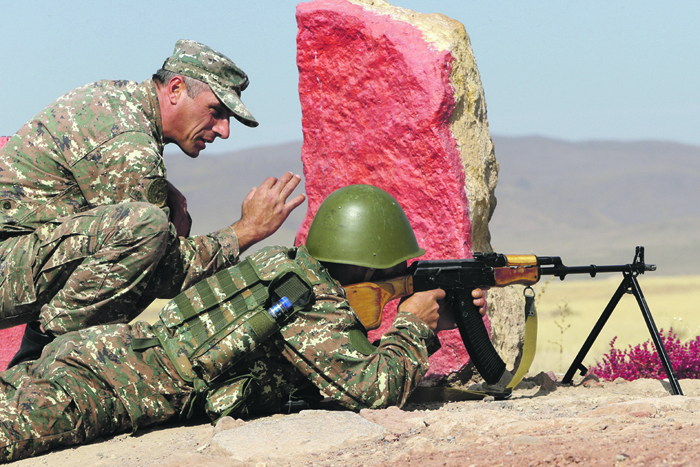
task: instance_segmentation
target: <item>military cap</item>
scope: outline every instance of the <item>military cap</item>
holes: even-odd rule
[[[217,51],[203,44],[190,40],[179,40],[176,44],[172,56],[165,61],[162,68],[169,71],[196,79],[209,85],[214,93],[233,113],[235,118],[245,125],[252,127],[257,127],[258,123],[240,99],[241,93],[249,84],[247,75],[228,58]]]

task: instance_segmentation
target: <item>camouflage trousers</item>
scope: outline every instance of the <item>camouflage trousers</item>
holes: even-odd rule
[[[125,432],[164,421],[178,415],[193,391],[178,375],[173,365],[159,346],[135,352],[130,346],[132,338],[150,338],[154,336],[148,323],[140,322],[131,326],[126,324],[95,327],[61,336],[45,348],[41,358],[35,362],[21,364],[0,374],[0,461],[6,462],[36,455],[51,449],[89,442],[99,437]]]
[[[281,355],[282,340],[274,339],[246,357],[245,361],[208,387],[204,386],[194,389],[195,384],[184,381],[161,346],[157,345],[143,349],[133,339],[154,339],[153,326],[140,321],[135,323],[98,326],[60,336],[46,347],[38,360],[20,364],[0,374],[0,462],[26,458],[57,448],[86,443],[101,437],[130,431],[167,421],[175,417],[188,417],[195,413],[206,414],[213,420],[225,414],[238,417],[279,412],[284,402],[290,400],[290,394],[318,394],[311,382]]]
[[[167,215],[159,207],[146,203],[127,203],[98,207],[71,217],[61,223],[47,223],[31,234],[7,238],[0,243],[0,329],[39,319],[47,330],[59,334],[97,324],[128,322],[143,311],[154,298],[161,294],[165,296],[177,294],[181,284],[168,284],[168,279],[179,275],[170,271],[155,271],[166,252],[171,234]],[[161,278],[156,286],[152,280],[155,274]],[[172,287],[171,291],[155,290]]]

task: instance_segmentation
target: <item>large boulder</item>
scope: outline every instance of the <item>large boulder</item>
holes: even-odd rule
[[[393,6],[382,0],[314,0],[297,6],[299,89],[303,120],[304,140],[302,154],[308,199],[307,215],[297,235],[297,242],[304,243],[312,219],[324,198],[336,189],[350,184],[365,183],[383,188],[399,200],[411,221],[420,245],[426,250],[425,259],[470,258],[473,251],[491,251],[488,223],[496,204],[494,193],[499,171],[488,126],[484,93],[468,36],[462,24],[441,14],[423,14]],[[460,370],[468,359],[457,331],[440,333],[443,349],[431,358],[430,376],[441,377]],[[395,304],[385,310],[383,325],[370,336],[378,337],[389,328],[395,314]]]

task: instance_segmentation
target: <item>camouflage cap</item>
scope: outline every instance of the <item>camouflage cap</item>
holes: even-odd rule
[[[245,125],[252,127],[257,127],[258,123],[240,99],[241,93],[249,84],[247,75],[228,58],[215,50],[203,44],[190,40],[179,40],[175,46],[173,55],[164,62],[163,69],[199,80],[208,84],[214,93],[233,113],[235,118]]]

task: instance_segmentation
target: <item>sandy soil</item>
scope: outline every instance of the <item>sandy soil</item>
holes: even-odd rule
[[[401,410],[394,408],[361,412],[364,418],[387,428],[389,434],[378,439],[302,456],[289,452],[272,458],[263,446],[258,458],[243,461],[221,456],[213,437],[216,428],[203,422],[182,426],[171,426],[140,432],[135,435],[120,435],[76,448],[71,448],[11,464],[17,466],[48,466],[59,467],[88,466],[257,466],[422,466],[556,466],[573,464],[615,466],[700,465],[700,452],[696,445],[700,430],[700,380],[681,380],[684,396],[670,396],[667,383],[653,380],[623,381],[601,383],[590,379],[575,386],[537,385],[533,382],[516,391],[510,399],[410,405]]]

